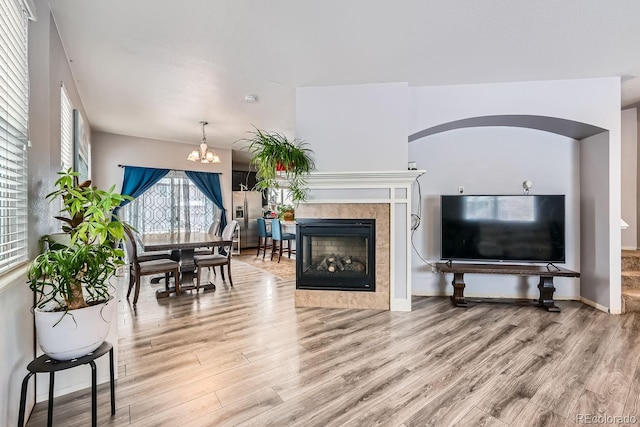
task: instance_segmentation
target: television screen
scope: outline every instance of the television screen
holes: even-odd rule
[[[460,195],[452,196],[442,195],[441,200],[441,258],[445,260],[477,260],[500,261],[542,262],[565,262],[565,195]]]

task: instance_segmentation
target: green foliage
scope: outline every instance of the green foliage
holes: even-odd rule
[[[285,219],[285,213],[290,212],[293,214],[295,211],[294,206],[289,204],[284,204],[279,206],[278,207],[278,218],[281,220]]]
[[[30,289],[38,295],[36,307],[44,308],[54,301],[60,310],[68,311],[70,309],[84,307],[89,303],[109,300],[109,286],[108,279],[114,275],[118,266],[123,264],[124,252],[120,249],[113,249],[110,245],[100,244],[94,245],[74,244],[65,248],[46,251],[38,256],[31,264],[28,273]],[[86,290],[86,296],[81,290]]]
[[[315,165],[309,154],[314,152],[308,148],[308,144],[299,140],[289,141],[286,136],[275,132],[267,132],[257,129],[249,132],[253,136],[240,140],[249,142],[247,149],[253,156],[251,162],[256,168],[256,173],[258,181],[255,188],[262,191],[272,188],[287,188],[291,195],[291,200],[295,202],[304,201],[307,195],[306,179],[310,172],[315,170]]]
[[[55,216],[63,222],[63,231],[71,236],[69,246],[57,245],[37,256],[31,264],[28,271],[29,286],[37,296],[36,308],[49,308],[55,302],[58,310],[65,311],[88,306],[88,303],[103,301],[109,298],[109,280],[115,273],[118,266],[124,263],[124,252],[117,246],[123,237],[125,225],[112,214],[114,209],[123,201],[131,198],[114,192],[114,186],[106,191],[91,186],[90,180],[77,185],[77,173],[70,170],[59,172],[60,176],[56,182],[56,190],[47,195],[50,202],[62,198],[63,206],[61,212],[68,216]]]

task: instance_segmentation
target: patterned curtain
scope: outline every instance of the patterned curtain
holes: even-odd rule
[[[143,194],[122,209],[122,218],[141,233],[159,233],[180,231],[193,232],[206,232],[211,224],[215,219],[220,218],[221,210],[202,193],[183,171],[171,171]]]

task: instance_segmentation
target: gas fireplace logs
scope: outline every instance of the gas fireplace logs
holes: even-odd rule
[[[316,270],[320,272],[329,272],[331,273],[347,271],[360,272],[364,272],[365,268],[364,264],[349,256],[343,258],[338,255],[332,254],[327,256],[317,265]]]

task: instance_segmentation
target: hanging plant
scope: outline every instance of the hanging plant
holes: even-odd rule
[[[307,147],[308,143],[295,139],[291,141],[282,134],[275,132],[268,132],[256,128],[256,130],[248,132],[253,136],[239,140],[250,143],[246,148],[252,155],[251,163],[256,169],[257,183],[255,189],[262,191],[269,189],[285,188],[289,191],[292,202],[297,203],[306,199],[308,191],[306,184],[306,179],[311,171],[315,170],[315,165],[309,154],[314,152]]]

